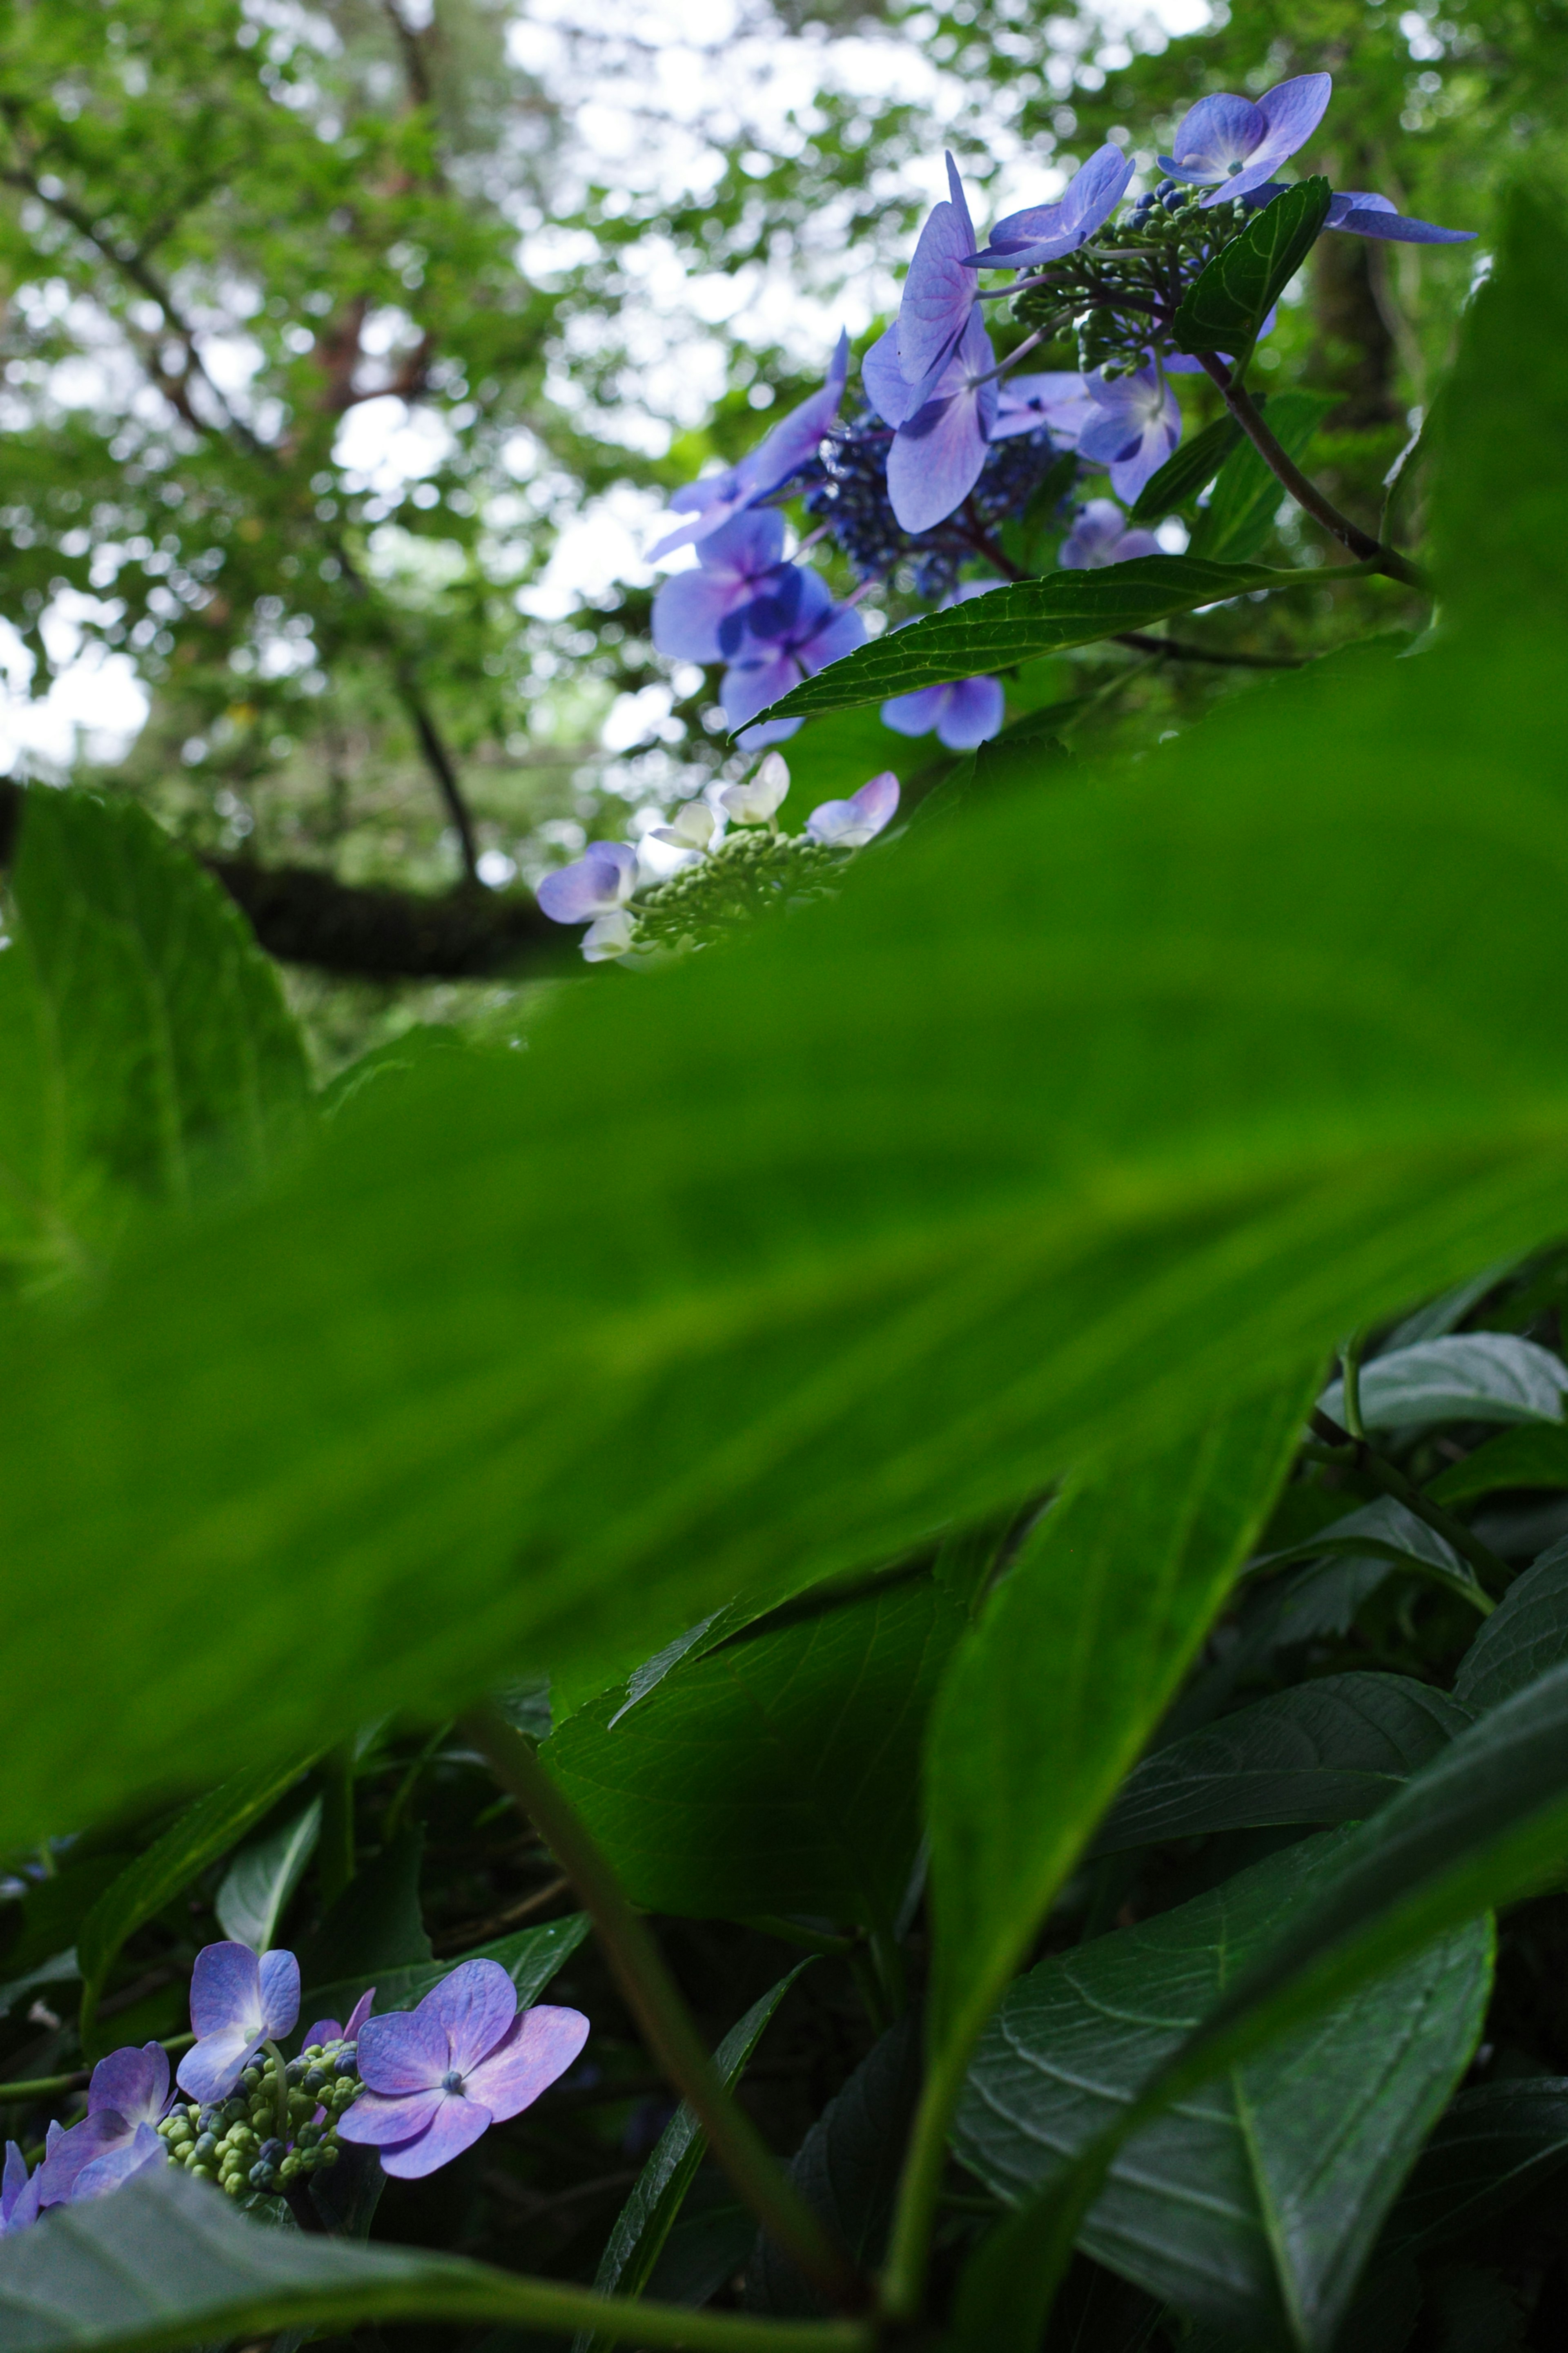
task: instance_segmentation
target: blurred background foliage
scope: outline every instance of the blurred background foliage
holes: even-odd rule
[[[1337,95],[1316,166],[1440,221],[1489,231],[1502,183],[1557,154],[1568,112],[1568,10],[1560,0],[1313,0],[985,5],[668,0],[662,13],[560,0],[9,0],[0,15],[0,599],[18,773],[133,793],[218,870],[279,956],[327,1067],[419,1014],[510,1020],[519,983],[562,967],[527,885],[595,835],[637,837],[730,758],[709,675],[651,652],[647,529],[670,487],[743,448],[816,379],[840,320],[863,347],[886,316],[947,141],[990,210],[1038,195],[1107,136],[1147,160],[1193,97],[1328,67]],[[1375,521],[1384,476],[1439,383],[1478,256],[1327,238],[1262,360],[1276,375],[1336,395],[1313,464],[1342,505]],[[1246,670],[1156,663],[1100,645],[1016,682],[1015,709],[1103,688],[1073,738],[1137,747],[1247,683]],[[1208,642],[1280,659],[1416,617],[1388,582],[1218,615]],[[816,724],[790,750],[824,790],[847,789],[897,748],[906,776],[925,757],[857,715]],[[31,730],[15,708],[28,698],[80,723]],[[1313,526],[1288,518],[1282,555],[1312,561]],[[1184,385],[1194,423],[1214,395]],[[1419,532],[1418,480],[1403,526]]]

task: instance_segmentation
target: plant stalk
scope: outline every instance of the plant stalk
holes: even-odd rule
[[[539,1761],[533,1745],[488,1703],[464,1718],[463,1730],[489,1764],[493,1774],[541,1833],[593,1920],[609,1965],[656,2060],[700,2121],[713,2154],[769,2236],[805,2276],[841,2310],[863,2311],[872,2300],[869,2286],[794,2187],[741,2107],[730,2096],[646,1926],[628,1900],[584,1825]]]

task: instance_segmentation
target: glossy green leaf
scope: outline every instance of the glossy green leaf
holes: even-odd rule
[[[1251,441],[1243,441],[1228,454],[1219,470],[1211,498],[1194,522],[1187,553],[1194,556],[1229,563],[1250,562],[1268,542],[1282,502],[1289,496]],[[1321,423],[1338,404],[1338,397],[1294,388],[1268,397],[1264,417],[1270,432],[1292,459],[1302,461]]]
[[[1151,527],[1192,501],[1214,478],[1240,438],[1240,427],[1226,412],[1181,444],[1144,487],[1128,513],[1130,526]]]
[[[1055,572],[1043,578],[1019,582],[882,636],[805,681],[761,716],[770,719],[844,710],[957,678],[1005,670],[1041,655],[1079,646],[1259,589],[1300,586],[1303,575],[1265,567],[1204,563],[1190,556],[1142,557],[1100,570]]]
[[[1433,1339],[1377,1357],[1361,1368],[1360,1397],[1363,1422],[1369,1430],[1399,1430],[1450,1419],[1516,1423],[1560,1421],[1568,1388],[1568,1366],[1552,1351],[1510,1333],[1480,1332]],[[1335,1380],[1319,1401],[1323,1413],[1343,1425],[1343,1381]]]
[[[1172,327],[1173,339],[1180,350],[1194,353],[1247,353],[1268,312],[1304,261],[1322,228],[1332,194],[1327,180],[1314,175],[1289,186],[1250,218],[1245,228],[1209,262],[1186,292]]]
[[[964,1615],[930,1577],[898,1578],[834,1609],[783,1613],[694,1660],[676,1663],[628,1709],[620,1692],[606,1694],[575,1715],[540,1753],[636,1901],[657,1911],[737,1917],[798,1911],[879,1926],[889,1924],[908,1878],[919,1837],[918,1765],[926,1716],[945,1663],[964,1628]]]
[[[1310,1374],[1214,1422],[1195,1439],[1130,1464],[1067,1495],[1037,1521],[955,1663],[932,1722],[927,1765],[934,1945],[931,1999],[933,2047],[964,2052],[1025,1954],[1046,1909],[1163,1712],[1268,1514],[1296,1444]]]
[[[313,1852],[320,1831],[321,1802],[319,1797],[296,1816],[260,1840],[251,1841],[236,1855],[218,1889],[215,1903],[216,1915],[225,1937],[251,1946],[259,1954],[272,1946],[279,1924]]]
[[[1261,1556],[1252,1567],[1258,1571],[1302,1558],[1327,1556],[1349,1560],[1381,1559],[1447,1588],[1484,1613],[1491,1606],[1468,1564],[1444,1537],[1394,1497],[1382,1496],[1291,1546]]]
[[[909,2131],[920,2090],[921,2049],[918,2017],[910,2010],[879,2039],[811,2128],[789,2168],[794,2183],[868,2276],[874,2276],[882,2263]],[[823,2316],[828,2307],[805,2278],[763,2233],[745,2271],[745,2309],[776,2316]]]
[[[296,1758],[281,1768],[274,1764],[243,1769],[189,1809],[149,1850],[131,1862],[95,1902],[75,1940],[83,1985],[82,2031],[84,2045],[93,2050],[93,2021],[107,1976],[126,1939],[184,1890],[207,1865],[239,1841],[301,1775],[305,1764]]]
[[[865,2333],[851,2326],[766,2328],[641,2302],[610,2303],[580,2287],[522,2277],[456,2257],[376,2247],[265,2225],[247,2218],[220,2192],[174,2166],[144,2171],[106,2199],[52,2209],[33,2227],[0,2242],[0,2353],[172,2353],[180,2347],[270,2337],[288,2328],[336,2337],[361,2321],[418,2320],[569,2337],[584,2325],[596,2326],[609,2342],[647,2348],[680,2348],[687,2353],[869,2353]]]
[[[1505,1429],[1431,1480],[1427,1489],[1434,1501],[1451,1507],[1507,1488],[1568,1488],[1568,1429],[1558,1423],[1530,1423]]]
[[[1439,1692],[1398,1674],[1354,1672],[1311,1680],[1263,1700],[1149,1756],[1130,1777],[1094,1841],[1095,1852],[1111,1852],[1222,1830],[1289,1824],[1332,1824],[1368,1817],[1471,1721],[1468,1713]]]
[[[1455,1697],[1474,1713],[1488,1709],[1525,1688],[1568,1659],[1568,1538],[1547,1550],[1510,1588],[1461,1661],[1455,1678]]]
[[[1183,2099],[1123,2147],[1079,2236],[1086,2252],[1157,2295],[1246,2337],[1284,2334],[1305,2349],[1329,2347],[1399,2184],[1468,2063],[1485,2015],[1492,1957],[1489,1926],[1479,1921],[1455,1929],[1215,2083]],[[978,2050],[953,2137],[962,2162],[1008,2200],[1026,2200],[1111,2124],[1272,1935],[1334,1872],[1344,1832],[1296,1846],[1175,1910],[1045,1962],[1015,1986]]]
[[[662,2134],[612,2230],[595,2275],[594,2287],[600,2295],[636,2297],[644,2293],[705,2157],[708,2140],[693,2110],[683,2101]],[[714,2064],[728,2089],[739,2081],[783,2000],[809,1962],[801,1963],[757,2000],[723,2039],[714,2054]],[[607,2340],[586,2329],[574,2338],[571,2353],[595,2353]]]
[[[272,1163],[283,1124],[305,1103],[306,1071],[302,1045],[272,967],[230,900],[134,801],[37,787],[26,796],[10,883],[9,944],[0,960],[0,1093],[7,1112],[0,1160],[0,1268],[41,1271],[82,1264],[116,1235],[135,1197],[187,1202],[198,1189],[204,1159],[216,1156],[253,1176]]]
[[[1521,2078],[1483,2084],[1460,2093],[1446,2111],[1388,2217],[1380,2253],[1440,2246],[1464,2236],[1528,2195],[1568,2163],[1568,2079]]]
[[[586,1915],[577,1914],[437,1960],[376,1972],[374,2010],[379,2013],[413,2009],[435,1985],[462,1962],[477,1958],[491,1959],[507,1970],[516,1987],[519,2010],[531,2006],[584,1939],[590,1927]],[[300,2025],[302,2032],[318,2018],[331,2016],[345,2021],[366,1987],[366,1978],[363,1974],[307,1989],[302,1999]]]

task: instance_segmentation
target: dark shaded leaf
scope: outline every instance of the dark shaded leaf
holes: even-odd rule
[[[1568,1659],[1568,1538],[1551,1547],[1511,1586],[1463,1658],[1455,1678],[1455,1698],[1474,1713],[1488,1709],[1523,1689]]]
[[[1172,327],[1173,339],[1180,350],[1192,353],[1247,354],[1275,302],[1301,266],[1322,228],[1332,194],[1328,180],[1313,175],[1288,188],[1251,217],[1245,228],[1207,264],[1185,294]]]
[[[1209,503],[1198,512],[1187,550],[1190,555],[1229,563],[1252,561],[1271,535],[1281,502],[1289,497],[1276,474],[1250,441],[1242,441],[1226,459],[1219,470]],[[1338,396],[1292,389],[1268,397],[1264,420],[1289,458],[1301,462],[1321,421],[1338,404]]]
[[[217,1891],[214,1905],[224,1937],[250,1945],[258,1954],[273,1945],[276,1929],[316,1846],[321,1826],[321,1802],[318,1797],[301,1812],[263,1839],[247,1844],[237,1854]]]
[[[1302,2348],[1329,2348],[1396,2189],[1468,2063],[1483,2020],[1490,1979],[1490,1927],[1479,1922],[1458,1928],[1170,2110],[1124,2146],[1079,2235],[1085,2252],[1157,2295],[1242,2335],[1286,2333]],[[1281,1925],[1334,1875],[1348,1832],[1300,1843],[1176,1910],[1047,1961],[1016,1984],[981,2042],[957,2121],[953,2144],[964,2165],[1009,2200],[1027,2200],[1111,2124]]]
[[[964,1615],[931,1579],[898,1578],[855,1599],[749,1629],[693,1661],[678,1662],[628,1709],[619,1693],[605,1694],[574,1715],[540,1753],[637,1902],[659,1911],[737,1917],[796,1911],[886,1926],[907,1881],[919,1835],[918,1766],[926,1716],[944,1664],[964,1627]]]
[[[1215,476],[1240,438],[1240,427],[1227,412],[1189,439],[1184,440],[1142,491],[1128,514],[1130,526],[1151,527],[1192,501]]]
[[[430,1989],[462,1961],[487,1957],[507,1969],[516,1987],[520,2010],[531,2005],[588,1934],[587,1915],[575,1914],[535,1928],[521,1931],[466,1953],[415,1966],[380,1970],[374,1978],[376,2012],[413,2009]],[[344,2021],[367,1985],[363,1974],[308,1989],[302,2000],[300,2023],[301,2032],[317,2019],[327,2015]]]
[[[1388,2254],[1452,2243],[1519,2201],[1568,2162],[1568,2079],[1524,2078],[1483,2085],[1460,2093],[1445,2113],[1387,2219],[1380,2253]]]
[[[1040,655],[1066,649],[1259,589],[1300,586],[1310,575],[1256,566],[1203,563],[1190,556],[1142,557],[1100,570],[1056,572],[1042,579],[1016,583],[880,637],[806,680],[761,716],[767,719],[838,711],[959,678],[1005,670]]]
[[[1568,1429],[1557,1423],[1537,1423],[1507,1428],[1430,1481],[1427,1490],[1434,1501],[1451,1506],[1507,1488],[1568,1488]]]
[[[1176,1838],[1250,1826],[1337,1823],[1368,1817],[1471,1720],[1466,1710],[1426,1685],[1394,1674],[1354,1672],[1316,1679],[1271,1696],[1148,1757],[1130,1778],[1094,1841],[1095,1852],[1112,1852]]]
[[[921,2086],[921,2040],[919,2019],[911,2010],[882,2036],[808,2132],[790,2168],[795,2185],[868,2275],[874,2275],[883,2259],[907,2139]],[[759,2238],[746,2274],[746,2310],[775,2316],[823,2316],[829,2307],[764,2234]]]
[[[418,1825],[408,1825],[381,1852],[361,1867],[337,1897],[300,1956],[305,1985],[312,1988],[358,1977],[363,1984],[379,1972],[422,1967],[431,1962],[432,1949],[423,1920],[418,1892],[425,1836]]]
[[[1444,1586],[1485,1614],[1491,1606],[1469,1565],[1443,1536],[1395,1498],[1381,1496],[1291,1546],[1258,1557],[1250,1567],[1257,1573],[1294,1560],[1319,1556],[1338,1557],[1348,1562],[1380,1560]]]
[[[1560,1422],[1568,1385],[1568,1367],[1553,1352],[1510,1333],[1484,1332],[1436,1338],[1376,1357],[1361,1368],[1360,1389],[1361,1414],[1367,1430],[1399,1430],[1450,1419],[1513,1423]],[[1336,1379],[1318,1401],[1323,1413],[1343,1425],[1343,1384]]]

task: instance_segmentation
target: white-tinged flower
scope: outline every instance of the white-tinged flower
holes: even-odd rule
[[[786,762],[778,752],[768,752],[754,775],[748,782],[724,787],[717,797],[730,818],[742,824],[761,824],[770,822],[789,791],[790,774]]]
[[[542,879],[536,892],[539,906],[550,919],[563,923],[588,922],[615,913],[631,896],[637,881],[637,852],[623,844],[598,842],[590,845],[582,859]]]
[[[616,911],[599,917],[589,925],[580,943],[583,955],[589,962],[614,960],[626,955],[634,946],[635,932],[632,917],[624,911]]]
[[[898,776],[889,771],[878,775],[848,799],[828,800],[811,812],[806,824],[807,836],[823,845],[852,849],[866,846],[895,816],[900,797]]]
[[[724,830],[724,821],[702,797],[685,802],[677,811],[668,825],[653,828],[650,836],[652,839],[681,850],[704,855],[716,846]]]

